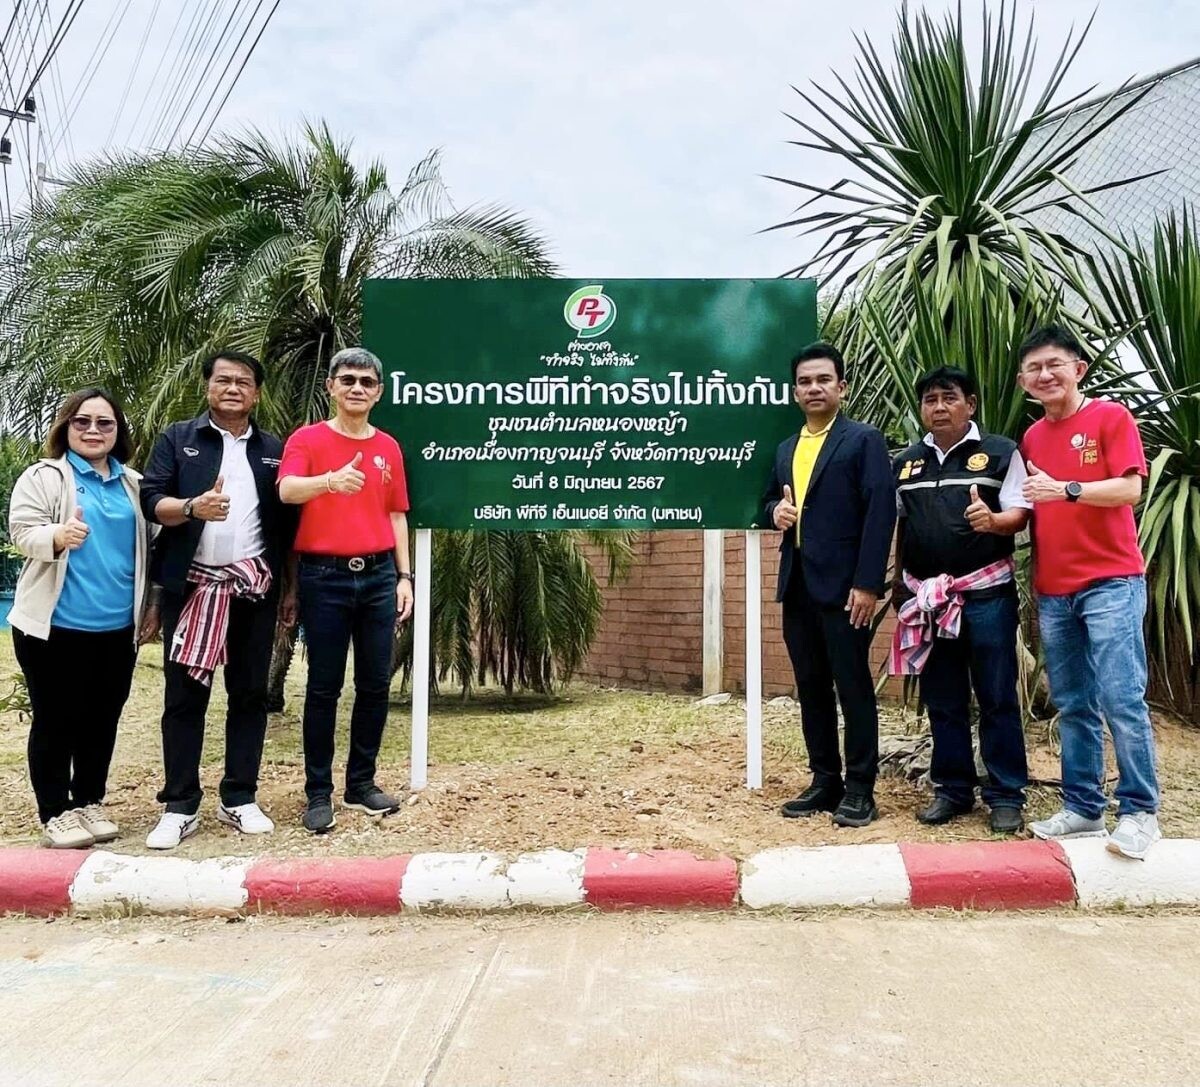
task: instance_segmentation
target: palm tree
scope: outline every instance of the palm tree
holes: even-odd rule
[[[0,362],[10,424],[27,433],[39,432],[60,391],[98,380],[137,407],[138,438],[143,448],[165,423],[198,411],[204,401],[197,362],[220,347],[247,351],[265,360],[269,376],[258,414],[263,426],[283,434],[327,414],[324,380],[330,356],[360,339],[363,282],[369,277],[543,277],[555,271],[545,243],[521,217],[500,207],[454,209],[442,180],[437,152],[425,156],[394,192],[380,163],[355,166],[348,148],[323,125],[306,127],[299,142],[276,145],[260,134],[225,139],[199,151],[111,158],[79,168],[53,201],[39,205],[16,227],[0,284],[4,291],[0,328],[7,334]],[[555,669],[569,674],[595,630],[598,594],[573,536],[515,543],[480,533],[466,548],[441,540],[433,587],[439,648],[465,690],[472,676],[492,672],[503,682],[546,688]],[[272,680],[273,702],[278,707],[295,634],[280,629]],[[477,563],[470,583],[456,583],[454,559],[469,554],[493,556]],[[625,545],[615,537],[609,545],[619,560]],[[520,569],[519,592],[514,592],[511,568]]]
[[[1136,240],[1117,251],[1102,254],[1092,263],[1104,320],[1113,327],[1129,330],[1125,343],[1140,365],[1144,385],[1132,385],[1123,392],[1136,416],[1152,467],[1140,518],[1140,541],[1150,572],[1150,608],[1159,680],[1182,712],[1194,708],[1197,679],[1196,627],[1200,617],[1200,384],[1200,228],[1193,209],[1185,207],[1155,224],[1151,243]]]
[[[1020,307],[1052,311],[1065,288],[1085,298],[1090,288],[1082,267],[1086,254],[1066,237],[1040,227],[1036,213],[1052,206],[1066,207],[1104,233],[1086,201],[1087,194],[1138,180],[1123,177],[1081,192],[1069,178],[1082,149],[1139,102],[1145,90],[1111,106],[1121,87],[1102,106],[1083,115],[1070,112],[1092,89],[1064,99],[1059,93],[1088,30],[1068,37],[1044,81],[1035,87],[1033,23],[1017,35],[1015,5],[1002,0],[997,18],[983,8],[982,44],[976,62],[968,45],[961,7],[941,20],[902,5],[890,65],[866,36],[860,38],[853,79],[834,75],[835,87],[796,91],[813,113],[812,121],[792,117],[807,136],[796,144],[833,157],[849,171],[832,185],[774,178],[809,195],[794,217],[770,229],[800,229],[802,235],[818,233],[825,239],[812,257],[786,274],[819,273],[839,291],[831,310],[845,315],[843,341],[860,365],[853,411],[886,424],[896,390],[888,380],[880,343],[899,345],[902,356],[917,317],[917,299],[951,329],[958,309],[989,298],[1008,310],[996,323],[1012,325]],[[838,306],[843,295],[855,304]]]
[[[452,678],[466,698],[473,686],[493,677],[511,694],[516,686],[546,693],[580,667],[596,634],[604,602],[584,545],[606,563],[609,583],[623,576],[631,566],[635,533],[618,531],[526,532],[482,532],[448,531],[435,533],[433,553],[435,580],[431,588],[432,633],[435,683]],[[406,627],[398,647],[396,665],[409,675],[411,627]]]
[[[360,340],[362,284],[370,276],[449,277],[549,275],[555,270],[544,243],[519,216],[500,208],[453,209],[433,151],[413,168],[398,193],[391,190],[382,165],[355,166],[349,150],[323,125],[306,127],[301,142],[277,146],[260,134],[227,139],[210,148],[179,154],[120,157],[81,167],[53,202],[36,207],[16,228],[17,252],[3,315],[10,338],[5,360],[16,424],[41,422],[46,409],[45,392],[100,378],[140,406],[140,436],[154,435],[164,422],[195,410],[202,401],[196,363],[220,346],[252,352],[270,363],[270,378],[260,410],[264,425],[282,432],[326,415],[324,376],[331,354]]]

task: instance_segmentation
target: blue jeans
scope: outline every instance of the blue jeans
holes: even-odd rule
[[[973,687],[978,702],[980,747],[988,778],[980,791],[987,807],[1023,807],[1028,776],[1025,746],[1017,690],[1016,642],[1018,623],[1018,601],[1015,589],[984,599],[965,597],[959,638],[937,638],[920,677],[920,692],[929,714],[933,741],[931,775],[937,794],[964,806],[973,802],[977,777],[971,737],[970,698]]]
[[[347,760],[346,787],[349,793],[374,783],[377,757],[387,716],[396,607],[397,573],[390,562],[359,573],[301,562],[299,566],[299,606],[308,654],[308,674],[303,724],[307,797],[332,797],[333,788],[332,768],[337,705],[343,684],[349,647],[353,644],[355,694],[350,726],[350,747]]]
[[[1060,714],[1064,807],[1088,819],[1100,818],[1105,811],[1103,721],[1108,721],[1120,775],[1116,794],[1120,814],[1158,811],[1159,799],[1152,728],[1145,699],[1147,664],[1143,627],[1147,601],[1144,576],[1100,579],[1077,593],[1038,597],[1039,619],[1051,697]]]

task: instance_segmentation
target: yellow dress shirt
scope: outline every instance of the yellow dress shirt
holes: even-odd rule
[[[800,532],[803,504],[817,458],[836,417],[836,413],[825,427],[814,433],[809,431],[807,423],[801,427],[793,458],[793,494],[798,513],[798,517],[795,529],[795,546],[800,547]]]

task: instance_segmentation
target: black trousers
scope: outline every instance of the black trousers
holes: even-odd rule
[[[52,627],[47,641],[13,630],[15,654],[25,678],[33,711],[28,743],[29,772],[42,823],[71,809],[103,801],[119,720],[129,694],[136,656],[132,627],[110,632],[89,632]]]
[[[878,717],[875,690],[869,659],[872,636],[870,628],[854,629],[842,607],[822,607],[813,601],[804,582],[800,562],[795,561],[782,605],[783,635],[795,675],[803,728],[814,784],[835,786],[843,782],[836,704],[841,705],[845,729],[845,788],[852,792],[872,792],[876,776],[878,759]]]
[[[255,801],[267,720],[267,688],[277,613],[277,593],[273,592],[260,602],[237,598],[231,599],[228,630],[228,659],[223,671],[228,704],[225,726],[225,773],[220,785],[221,802],[230,807]],[[186,597],[164,591],[162,602],[165,691],[162,724],[165,783],[157,798],[169,812],[193,815],[199,808],[203,794],[199,772],[211,688],[189,677],[186,667],[169,660],[171,643]]]

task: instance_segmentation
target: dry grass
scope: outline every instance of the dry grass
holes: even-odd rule
[[[766,707],[763,791],[753,794],[744,788],[743,710],[736,704],[700,708],[688,697],[573,686],[556,698],[524,696],[508,700],[491,691],[465,704],[455,696],[433,700],[430,736],[430,786],[383,823],[342,811],[335,833],[314,839],[297,826],[304,799],[299,717],[304,668],[299,660],[289,683],[288,712],[271,718],[259,797],[279,826],[269,839],[241,838],[212,819],[223,754],[221,729],[212,725],[202,775],[206,793],[202,829],[178,851],[192,857],[232,854],[387,854],[423,850],[566,848],[600,844],[631,848],[669,847],[740,856],[772,845],[975,839],[988,837],[984,812],[937,830],[921,827],[912,817],[926,795],[910,784],[885,778],[877,790],[882,819],[863,831],[838,830],[825,818],[785,822],[776,808],[803,784],[803,745],[794,708]],[[144,836],[160,812],[154,798],[160,779],[161,650],[144,650],[118,740],[107,802],[126,831],[113,848],[142,853]],[[1200,837],[1200,731],[1157,720],[1160,762],[1165,793],[1162,817],[1166,833]],[[0,845],[34,845],[40,836],[25,770],[26,725],[13,713],[0,714]],[[396,701],[381,756],[379,782],[400,791],[408,779],[408,706]],[[1057,758],[1041,738],[1030,742],[1034,775],[1057,777]],[[0,634],[0,693],[15,668],[10,636]],[[1053,809],[1058,799],[1051,789],[1034,789],[1029,808],[1035,817]],[[884,730],[904,731],[905,716],[895,708],[884,711]],[[223,719],[224,695],[217,687],[210,718],[215,723]],[[341,711],[338,750],[344,752],[349,696]],[[87,692],[80,691],[80,710],[86,714]]]

